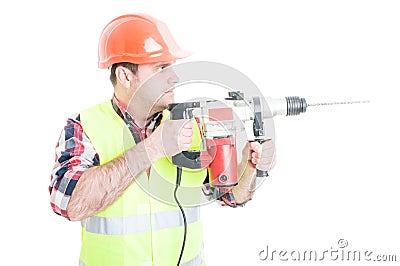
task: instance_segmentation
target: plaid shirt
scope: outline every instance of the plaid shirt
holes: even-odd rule
[[[51,182],[49,186],[50,198],[50,203],[54,212],[68,219],[67,208],[70,197],[80,177],[86,169],[92,166],[96,166],[100,165],[99,155],[98,155],[89,139],[83,130],[80,120],[80,115],[78,114],[67,120],[67,124],[61,132],[59,140],[56,146],[55,164],[52,171],[51,178]],[[143,131],[134,121],[131,116],[127,113],[125,108],[114,95],[111,101],[117,114],[124,120],[133,136],[136,144],[151,134],[160,123],[162,116],[161,112],[154,115]],[[203,188],[203,192],[211,200],[215,199],[222,205],[227,205],[233,207],[242,206],[236,203],[232,191],[220,191],[215,188],[208,185],[206,179]]]

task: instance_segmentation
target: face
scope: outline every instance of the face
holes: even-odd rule
[[[133,93],[132,103],[136,103],[135,106],[141,106],[149,110],[149,115],[151,115],[167,108],[169,103],[174,103],[174,94],[173,90],[174,86],[179,80],[171,65],[175,62],[173,60],[168,62],[163,62],[148,64],[143,64],[139,65],[135,81],[133,85],[131,85]]]

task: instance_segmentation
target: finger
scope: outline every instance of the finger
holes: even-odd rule
[[[259,164],[260,163],[260,159],[256,158],[252,158],[251,162],[255,165]]]
[[[181,136],[190,137],[193,135],[193,130],[191,129],[182,129],[180,133]]]
[[[251,159],[252,155],[252,153],[260,148],[262,148],[261,147],[260,143],[253,141],[249,141],[251,142],[247,142],[242,151],[242,155],[249,160]]]
[[[193,127],[193,121],[191,120],[186,120],[183,125],[183,128],[186,129],[192,129]]]
[[[180,142],[184,144],[191,144],[192,140],[192,137],[183,136],[180,138]]]
[[[256,158],[257,159],[261,158],[261,154],[258,152],[252,152],[252,158]]]
[[[249,146],[250,150],[257,151],[261,151],[262,145],[257,141],[252,141],[254,142],[249,142]]]
[[[190,149],[191,147],[191,145],[189,144],[181,143],[179,146],[179,150],[182,151],[186,151]]]

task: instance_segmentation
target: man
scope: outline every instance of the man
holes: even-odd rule
[[[179,261],[184,265],[204,265],[203,252],[202,231],[198,213],[198,206],[187,206],[185,210],[187,218],[187,237],[183,254],[180,254],[183,238],[183,226],[180,212],[176,205],[158,199],[149,194],[157,185],[153,181],[168,179],[173,183],[177,172],[176,167],[169,161],[168,157],[190,149],[193,144],[197,125],[190,120],[168,120],[164,111],[170,103],[174,103],[173,87],[179,80],[171,65],[177,60],[189,55],[178,47],[165,24],[155,18],[145,15],[132,14],[119,17],[109,22],[102,32],[99,44],[99,68],[111,68],[110,79],[115,90],[112,99],[85,110],[70,118],[63,130],[56,148],[56,160],[49,189],[51,194],[51,206],[56,213],[72,221],[82,221],[82,245],[79,265],[175,265]],[[245,146],[243,159],[239,166],[241,175],[239,184],[227,193],[217,198],[220,203],[234,207],[242,205],[250,199],[254,190],[253,178],[256,164],[263,164],[265,169],[269,169],[273,160],[273,146],[270,141],[262,145],[255,141]],[[197,187],[204,185],[205,192],[215,189],[208,186],[206,169],[198,171],[182,171],[182,181],[185,185]],[[157,87],[138,89],[145,86],[145,81],[158,73]],[[158,185],[158,189],[165,190],[169,188]],[[220,195],[211,191],[210,195]]]

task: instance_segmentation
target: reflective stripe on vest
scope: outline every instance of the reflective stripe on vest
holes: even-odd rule
[[[153,227],[151,229],[150,214],[143,214],[125,217],[107,217],[93,216],[86,219],[81,222],[82,226],[87,232],[99,234],[114,235],[124,235],[145,232],[149,232],[152,230],[159,230],[176,227],[183,226],[183,221],[180,209],[174,210],[152,213],[153,223]],[[184,209],[188,224],[198,221],[200,218],[200,207],[194,207],[192,208],[184,208]]]
[[[200,252],[192,259],[188,261],[181,264],[179,265],[182,266],[198,266],[203,264],[204,262],[204,246],[202,245]],[[80,260],[79,262],[79,266],[86,266],[86,264]]]

